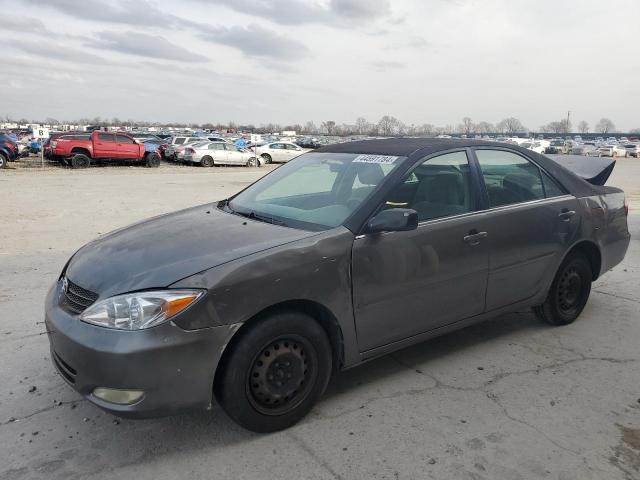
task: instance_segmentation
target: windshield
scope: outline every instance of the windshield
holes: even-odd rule
[[[403,161],[405,157],[335,153],[319,153],[315,152],[303,155],[290,162],[285,164],[249,187],[230,201],[227,207],[234,213],[276,224],[308,230],[325,230],[342,224],[382,183],[387,175]]]

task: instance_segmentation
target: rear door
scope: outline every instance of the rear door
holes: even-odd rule
[[[234,165],[244,165],[245,163],[244,157],[245,157],[243,153],[239,151],[237,147],[233,144],[225,143],[224,145],[225,151],[226,149],[227,161],[228,163]]]
[[[228,153],[225,148],[225,143],[212,143],[208,145],[209,154],[214,160],[214,164],[227,164],[228,160]]]
[[[487,311],[524,301],[540,293],[547,285],[544,281],[552,274],[579,226],[577,199],[568,193],[545,172],[523,154],[508,149],[490,148],[475,148],[475,153],[485,188],[483,194],[486,208],[485,215],[489,249],[489,274],[487,287],[486,306]]]
[[[105,133],[99,132],[94,141],[94,158],[116,158],[116,150],[115,135],[111,133],[103,132]]]
[[[117,158],[128,159],[139,159],[139,151],[140,147],[132,138],[126,135],[116,134],[116,148]]]
[[[485,308],[485,296],[488,268],[488,238],[492,233],[487,230],[484,216],[479,212],[478,179],[472,171],[465,150],[432,157],[419,164],[392,190],[380,208],[410,208],[418,211],[419,227],[412,231],[362,235],[355,238],[352,254],[353,299],[359,348],[363,352],[387,345],[482,313]]]

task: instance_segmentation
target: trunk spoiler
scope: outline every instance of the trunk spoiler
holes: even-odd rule
[[[596,157],[573,155],[547,155],[547,157],[571,172],[592,184],[601,186],[605,184],[611,174],[616,162],[613,158],[603,157]]]

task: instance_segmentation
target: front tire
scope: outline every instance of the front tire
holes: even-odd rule
[[[247,162],[246,166],[249,167],[260,167],[261,165],[261,164],[256,157],[251,157]]]
[[[147,154],[145,166],[148,168],[156,168],[160,166],[161,161],[159,156],[155,153]]]
[[[332,353],[328,338],[322,327],[309,316],[294,312],[283,312],[263,319],[243,333],[225,357],[214,386],[214,393],[221,406],[231,418],[246,429],[261,433],[274,432],[292,426],[306,415],[323,393],[329,380],[332,368]]]
[[[557,272],[545,301],[542,305],[534,307],[534,313],[541,319],[552,325],[558,326],[571,324],[581,314],[588,300],[591,291],[592,273],[590,262],[583,254],[577,252],[568,255],[563,262]]]
[[[4,154],[0,153],[0,169],[7,168],[8,164],[8,160],[5,156]]]
[[[264,153],[266,154],[262,154],[261,157],[263,160],[265,164],[271,164],[272,162],[272,157],[268,154]]]

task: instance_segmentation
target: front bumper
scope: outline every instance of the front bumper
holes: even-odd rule
[[[45,322],[50,345],[52,361],[60,374],[69,385],[90,401],[103,409],[120,416],[138,418],[162,416],[186,410],[207,409],[211,407],[213,381],[216,369],[225,347],[237,326],[220,326],[190,331],[183,330],[170,322],[143,331],[119,331],[96,326],[83,322],[59,306],[59,284],[55,283],[49,292],[45,304]],[[144,390],[144,396],[136,404],[124,405],[107,402],[96,397],[91,393],[98,387],[127,390]],[[183,315],[195,314],[189,309]]]

